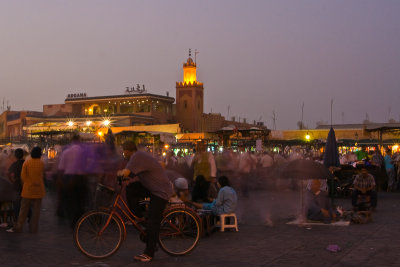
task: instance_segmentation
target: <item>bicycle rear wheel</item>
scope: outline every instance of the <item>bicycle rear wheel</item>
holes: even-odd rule
[[[176,209],[167,212],[162,221],[160,230],[159,239],[159,243],[161,248],[168,254],[173,256],[177,256],[184,255],[190,252],[194,249],[198,242],[200,237],[200,224],[199,220],[196,215],[189,211],[184,209]]]
[[[106,211],[91,211],[82,216],[77,223],[74,232],[74,237],[75,243],[80,251],[85,255],[91,258],[98,259],[109,257],[117,251],[121,245],[124,239],[124,231],[120,221],[116,216],[110,216],[110,212]],[[109,223],[102,233],[100,232],[106,224],[109,218],[111,219]]]

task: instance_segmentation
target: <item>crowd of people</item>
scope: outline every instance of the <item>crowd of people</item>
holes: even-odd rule
[[[297,148],[276,152],[267,151],[255,153],[244,149],[235,152],[229,148],[220,153],[212,153],[204,143],[199,143],[192,153],[184,154],[180,150],[176,155],[172,150],[167,152],[165,156],[152,154],[129,140],[119,146],[115,145],[113,141],[99,144],[81,143],[78,135],[74,135],[70,144],[58,149],[56,158],[49,161],[46,154],[42,154],[43,148],[35,147],[29,152],[20,148],[13,150],[0,150],[0,177],[9,181],[16,193],[14,198],[0,202],[0,227],[8,228],[8,232],[22,232],[27,218],[29,223],[29,232],[38,233],[41,202],[47,191],[54,189],[57,193],[57,216],[66,219],[72,228],[86,210],[91,209],[95,185],[100,183],[113,188],[117,185],[117,174],[130,178],[123,193],[132,212],[138,217],[143,217],[138,203],[142,198],[150,197],[150,213],[147,224],[147,230],[150,234],[143,254],[137,256],[136,260],[149,261],[154,257],[155,245],[162,213],[168,202],[185,202],[195,209],[208,210],[214,215],[235,212],[239,199],[247,199],[253,190],[279,189],[283,187],[292,187],[293,183],[274,175],[274,170],[286,162],[298,159],[309,159],[322,162],[322,155]],[[369,153],[363,149],[355,153],[351,152],[339,156],[341,165],[355,165],[362,161],[365,167],[374,166],[386,174],[388,191],[398,191],[398,184],[400,155],[387,150],[384,158],[378,149]],[[306,212],[308,218],[323,220],[330,220],[337,215],[326,201],[326,193],[323,188],[327,183],[311,182],[306,195],[309,208]],[[354,181],[352,203],[355,207],[359,194],[367,194],[371,197],[372,207],[376,208],[377,203],[376,190],[376,177],[372,177],[365,168]]]

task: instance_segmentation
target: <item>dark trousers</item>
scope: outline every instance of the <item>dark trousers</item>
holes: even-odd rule
[[[377,205],[377,194],[375,190],[372,190],[368,191],[364,194],[370,196],[371,200],[371,205],[372,207],[376,207]],[[358,198],[358,196],[362,194],[362,192],[356,189],[354,189],[352,195],[352,204],[353,206],[357,206]]]
[[[84,213],[87,202],[89,189],[88,188],[88,184],[87,177],[83,175],[64,175],[62,187],[61,192],[61,201],[60,205],[70,221],[72,229],[75,225],[75,224]]]
[[[151,257],[154,257],[155,250],[158,239],[159,238],[160,226],[164,210],[168,201],[152,194],[139,182],[129,184],[126,188],[126,194],[129,207],[133,214],[139,217],[143,217],[143,213],[142,208],[139,203],[142,199],[146,197],[150,197],[150,202],[147,215],[146,234],[146,247],[144,253]]]
[[[30,207],[32,210],[32,216],[29,223],[30,233],[37,233],[38,231],[38,227],[40,215],[40,211],[42,199],[36,199],[22,198],[21,201],[21,206],[20,210],[17,225],[13,228],[17,232],[22,232],[23,228],[24,225],[30,211]]]

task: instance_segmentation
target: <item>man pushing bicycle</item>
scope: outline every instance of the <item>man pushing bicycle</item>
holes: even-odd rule
[[[126,188],[126,194],[128,205],[133,214],[142,219],[143,215],[139,202],[146,197],[150,197],[150,203],[148,209],[148,215],[146,229],[146,247],[143,254],[138,255],[134,257],[135,260],[145,262],[151,261],[154,256],[156,245],[158,240],[163,212],[167,204],[169,199],[173,194],[173,187],[161,165],[149,153],[138,151],[135,143],[131,141],[127,141],[122,145],[124,157],[129,160],[125,168],[118,172],[118,176],[133,177],[130,181]]]

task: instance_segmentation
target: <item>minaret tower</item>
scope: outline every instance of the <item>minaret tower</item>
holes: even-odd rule
[[[176,113],[178,122],[182,124],[183,128],[191,132],[198,132],[202,131],[201,127],[202,123],[204,102],[203,101],[203,83],[197,82],[196,71],[196,64],[193,60],[191,56],[191,51],[189,48],[189,56],[187,60],[183,65],[183,82],[176,82]]]

